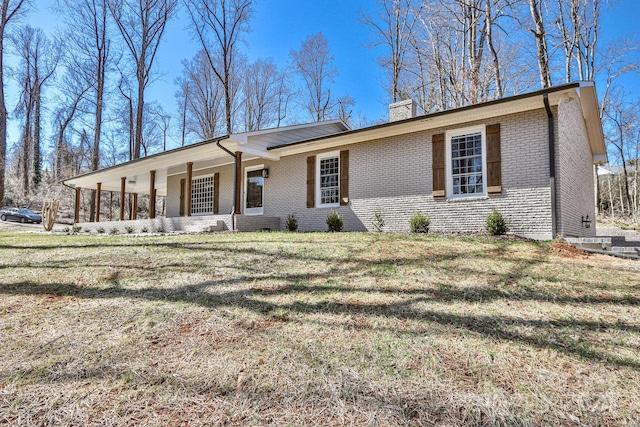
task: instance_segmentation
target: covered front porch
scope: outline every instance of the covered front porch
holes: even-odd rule
[[[272,215],[264,216],[264,199],[263,184],[269,176],[269,164],[280,160],[279,155],[267,149],[272,146],[279,146],[342,132],[349,128],[338,120],[229,135],[182,147],[68,179],[63,183],[75,190],[74,224],[88,230],[103,228],[124,230],[129,229],[153,231],[157,230],[194,232],[236,230],[240,231],[279,230],[281,218]],[[116,221],[105,222],[101,220],[101,201],[104,192],[119,196],[119,214]],[[88,222],[80,220],[80,209],[83,189],[96,191],[95,205],[89,205],[96,214]],[[159,197],[166,197],[161,210],[164,215],[157,218],[156,202]],[[138,203],[140,195],[143,206],[148,202],[148,215],[146,209],[139,209]],[[140,213],[147,217],[139,218]]]

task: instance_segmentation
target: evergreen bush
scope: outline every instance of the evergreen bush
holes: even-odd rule
[[[287,218],[285,225],[286,229],[291,232],[294,232],[298,230],[298,221],[295,215],[296,214],[290,214]]]
[[[431,220],[429,216],[425,215],[418,211],[410,220],[410,229],[412,233],[428,233]]]
[[[329,232],[338,232],[342,231],[344,225],[341,216],[338,212],[334,211],[332,211],[330,215],[327,216],[326,222],[328,229]]]
[[[486,230],[493,235],[504,235],[509,230],[503,217],[498,211],[494,208],[491,214],[488,215],[486,225]]]

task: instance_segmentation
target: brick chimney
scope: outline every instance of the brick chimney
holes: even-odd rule
[[[417,105],[414,100],[410,99],[406,99],[389,105],[389,122],[393,122],[412,118],[417,116]]]

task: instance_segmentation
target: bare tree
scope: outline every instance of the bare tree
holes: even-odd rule
[[[552,84],[550,67],[549,52],[547,42],[547,34],[543,17],[542,4],[543,0],[529,0],[530,11],[535,29],[531,29],[531,31],[534,35],[536,42],[537,59],[540,76],[541,87],[545,88],[550,87]]]
[[[28,0],[2,0],[0,15],[0,202],[4,201],[5,191],[6,152],[7,147],[7,111],[4,90],[4,73],[5,69],[4,60],[4,43],[5,37],[8,33],[7,28],[11,21],[15,21],[19,16],[22,11],[26,10],[28,4]]]
[[[177,5],[177,0],[107,0],[108,7],[131,55],[135,62],[137,87],[133,159],[139,159],[143,133],[144,94],[150,80],[151,71],[167,22],[173,15]]]
[[[56,181],[69,177],[70,148],[65,134],[74,119],[78,114],[85,95],[88,91],[90,87],[85,86],[83,79],[79,77],[74,68],[67,68],[67,72],[59,83],[60,98],[61,102],[54,112],[54,124],[56,131],[55,163],[54,168],[54,177]]]
[[[92,121],[93,125],[93,144],[90,170],[97,170],[100,166],[100,145],[103,122],[106,77],[111,47],[107,24],[108,10],[106,0],[76,0],[64,2],[63,10],[66,18],[67,29],[65,35],[66,45],[69,53],[66,57],[66,64],[71,73],[77,74],[81,88],[87,88],[83,92],[92,94],[88,101],[93,105]],[[95,217],[96,193],[93,189],[90,199],[89,221],[93,221]]]
[[[507,39],[507,34],[517,25],[515,0],[433,0],[428,2],[420,2],[414,12],[416,21],[407,40],[403,57],[403,71],[399,76],[397,90],[400,97],[411,97],[417,100],[423,111],[427,112],[457,107],[502,97],[507,90],[530,85],[522,84],[530,73],[526,72],[526,68],[512,70],[510,66],[519,66],[517,58],[523,56],[520,48],[514,49]]]
[[[58,49],[53,47],[42,31],[29,26],[23,26],[19,32],[11,37],[17,53],[20,58],[20,68],[16,77],[21,87],[20,100],[16,109],[19,116],[24,117],[22,137],[21,141],[23,182],[23,192],[25,196],[29,193],[30,189],[39,187],[42,177],[42,159],[41,136],[42,112],[42,90],[55,71],[60,57]]]
[[[353,106],[355,105],[355,101],[350,95],[346,94],[337,100],[338,108],[338,118],[351,127],[351,121],[353,113]]]
[[[136,112],[134,106],[134,95],[130,83],[124,74],[120,71],[121,75],[118,84],[118,91],[125,102],[116,109],[116,115],[119,115],[123,119],[120,126],[128,137],[128,160],[132,160],[134,157],[135,135],[136,132],[135,127],[136,118],[135,117]]]
[[[309,35],[302,43],[299,50],[291,50],[290,55],[295,68],[303,80],[308,97],[305,102],[305,106],[312,120],[317,122],[322,121],[331,116],[334,104],[328,84],[333,82],[338,73],[333,63],[334,58],[330,53],[328,41],[321,32],[313,35]]]
[[[233,84],[233,70],[238,59],[238,43],[242,34],[249,31],[249,23],[252,13],[252,0],[184,0],[192,21],[192,27],[203,48],[203,53],[215,75],[221,83],[224,94],[225,123],[227,135],[233,132],[232,120],[235,91]],[[219,56],[220,60],[215,57]]]
[[[379,58],[379,63],[391,75],[391,84],[390,93],[392,102],[399,101],[401,97],[400,80],[405,64],[405,59],[413,39],[415,38],[414,29],[422,12],[425,2],[413,0],[378,0],[377,4],[378,10],[377,19],[367,15],[362,17],[362,22],[373,29],[375,39],[374,46],[379,45],[385,46],[388,51],[387,55]]]
[[[158,152],[162,147],[164,122],[163,118],[164,112],[159,104],[155,102],[145,104],[145,115],[143,131],[142,145],[141,147],[144,153],[144,156]],[[166,146],[166,141],[164,143]]]
[[[167,150],[167,138],[170,126],[171,116],[163,110],[160,105],[158,111],[156,111],[156,115],[157,115],[159,120],[159,124],[161,128],[162,134],[163,148],[162,152]]]
[[[177,81],[179,87],[176,96],[178,103],[184,106],[183,123],[185,134],[194,133],[201,139],[209,139],[217,136],[224,120],[224,89],[220,81],[213,71],[206,53],[201,50],[191,61],[183,61],[183,68],[182,75]]]
[[[625,94],[621,91],[613,94],[604,109],[605,130],[607,130],[605,137],[608,144],[614,148],[613,152],[622,168],[619,191],[620,195],[621,215],[625,214],[625,203],[627,213],[634,216],[637,212],[637,204],[632,199],[629,183],[632,179],[629,169],[629,165],[635,167],[637,177],[639,143],[637,138],[640,134],[640,109],[637,102],[628,102]]]
[[[281,91],[283,88],[281,84],[284,77],[278,70],[272,60],[264,60],[260,59],[249,65],[244,73],[244,77],[242,81],[242,90],[244,98],[243,107],[245,131],[253,131],[261,129],[278,122],[279,114],[279,105],[282,94]]]
[[[599,22],[603,1],[599,0],[557,0],[557,8],[551,12],[555,12],[554,20],[557,28],[557,45],[562,47],[566,82],[572,81],[575,75],[579,80],[593,80],[596,72],[596,50],[599,32]]]

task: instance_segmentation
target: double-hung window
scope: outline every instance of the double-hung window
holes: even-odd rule
[[[340,198],[340,161],[339,152],[321,154],[317,156],[317,193],[318,207],[328,207],[339,206]]]
[[[486,177],[486,155],[485,126],[469,128],[451,131],[446,133],[447,190],[448,197],[455,198],[485,196],[487,192]]]

